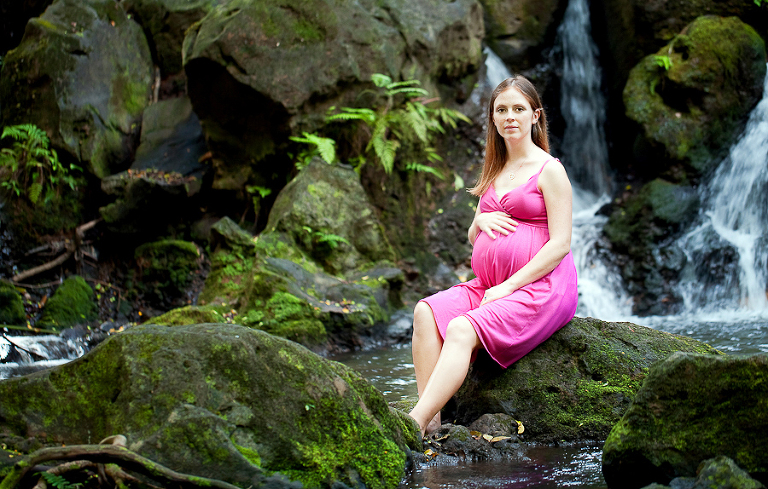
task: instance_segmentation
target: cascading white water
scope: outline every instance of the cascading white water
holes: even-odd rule
[[[570,0],[562,22],[558,29],[558,42],[562,49],[563,59],[563,74],[561,80],[561,111],[566,123],[562,146],[563,159],[573,179],[583,188],[597,195],[610,194],[610,183],[607,146],[604,132],[605,116],[605,102],[601,89],[601,70],[597,58],[598,50],[591,37],[591,25],[587,0]]]
[[[768,301],[765,296],[768,282],[768,77],[766,77],[763,98],[752,112],[742,135],[731,148],[728,155],[718,167],[709,184],[700,188],[702,206],[697,224],[677,242],[688,258],[681,285],[687,313],[731,310],[768,315]],[[720,257],[738,255],[734,267],[717,267]]]
[[[578,272],[580,297],[577,314],[581,316],[593,316],[609,320],[623,319],[631,315],[631,300],[625,293],[620,274],[600,254],[598,244],[606,218],[596,212],[610,201],[611,182],[604,128],[605,120],[605,102],[601,89],[601,72],[597,57],[597,49],[591,37],[591,25],[587,0],[570,0],[562,23],[558,29],[558,40],[563,56],[563,75],[561,79],[561,109],[566,125],[561,148],[562,158],[573,184],[573,218],[572,251]]]

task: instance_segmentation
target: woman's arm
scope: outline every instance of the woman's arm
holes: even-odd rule
[[[481,232],[486,232],[491,239],[497,239],[492,231],[497,231],[505,235],[515,231],[517,224],[509,215],[501,211],[486,212],[484,213],[480,212],[480,206],[478,202],[473,221],[468,230],[468,238],[473,247],[477,236]]]
[[[549,233],[550,238],[529,262],[504,282],[487,290],[482,303],[488,302],[508,295],[518,289],[543,277],[552,271],[570,251],[570,247],[572,227],[572,188],[564,168],[558,161],[551,161],[546,165],[539,178],[539,187],[543,194],[547,213]]]

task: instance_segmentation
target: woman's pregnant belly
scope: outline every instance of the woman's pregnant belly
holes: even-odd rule
[[[507,235],[495,233],[497,239],[492,239],[484,232],[479,233],[474,244],[472,256],[472,270],[485,287],[492,287],[504,281],[530,261],[537,252],[549,240],[548,229],[520,223],[514,232]]]

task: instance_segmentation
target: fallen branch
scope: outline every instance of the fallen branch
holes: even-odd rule
[[[74,254],[74,250],[70,250],[60,256],[54,260],[20,273],[12,277],[12,282],[18,282],[51,269],[62,264]]]
[[[84,460],[101,464],[115,464],[130,470],[147,476],[165,485],[186,489],[214,488],[219,489],[240,489],[235,486],[219,480],[184,474],[179,473],[141,456],[123,447],[111,445],[72,445],[74,446],[43,448],[28,455],[22,460],[16,463],[11,471],[0,484],[0,489],[13,489],[33,467],[44,462],[55,460],[67,461]]]

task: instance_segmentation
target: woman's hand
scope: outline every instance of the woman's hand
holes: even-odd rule
[[[493,232],[494,231],[507,235],[511,232],[514,232],[518,223],[507,214],[501,211],[494,211],[492,212],[483,212],[476,215],[473,223],[481,232],[485,232],[491,239],[497,239]]]
[[[480,305],[483,305],[498,299],[505,297],[509,295],[514,291],[503,283],[489,288],[485,292]]]

